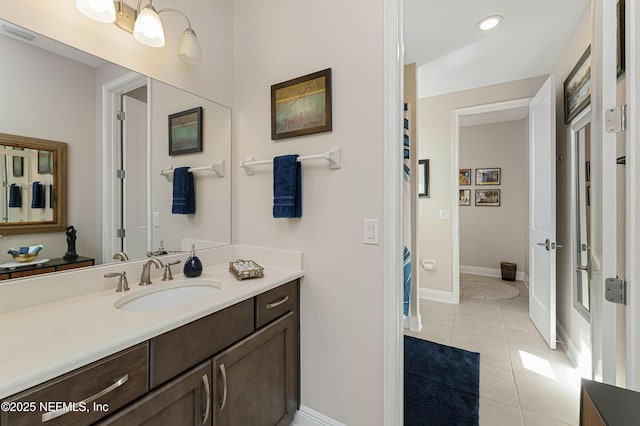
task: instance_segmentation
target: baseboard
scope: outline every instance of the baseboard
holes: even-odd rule
[[[420,313],[419,313],[415,316],[413,316],[409,317],[409,329],[412,331],[419,332],[422,330],[423,326]]]
[[[565,346],[565,351],[570,361],[577,370],[579,367],[580,351],[561,324],[558,321],[556,325],[558,335],[560,338],[561,343]]]
[[[528,290],[529,286],[529,278],[527,274],[523,274],[523,278],[522,280],[527,288]]]
[[[296,413],[293,421],[292,426],[346,426],[346,425],[322,414],[308,407],[301,405],[300,409]]]
[[[463,273],[492,277],[501,278],[502,274],[500,269],[496,269],[480,267],[460,265],[460,272]],[[521,281],[525,281],[525,276],[528,283],[528,276],[525,275],[524,272],[518,271],[516,273],[516,280]]]
[[[425,288],[420,288],[420,297],[424,299],[446,303],[455,304],[454,296],[452,292],[448,292],[437,290]]]

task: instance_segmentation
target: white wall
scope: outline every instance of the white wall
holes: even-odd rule
[[[436,259],[438,267],[435,271],[418,270],[420,287],[452,293],[452,221],[440,220],[440,210],[452,210],[454,203],[458,203],[458,197],[452,198],[455,182],[451,180],[452,172],[452,152],[451,148],[453,139],[452,113],[454,109],[525,98],[533,96],[545,80],[546,76],[533,78],[444,95],[419,99],[419,158],[430,158],[430,175],[431,189],[430,198],[419,199],[418,259]]]
[[[260,0],[236,0],[234,12],[234,162],[253,155],[258,159],[268,159],[280,154],[314,154],[323,152],[335,145],[342,145],[342,170],[330,170],[324,161],[305,163],[302,168],[303,213],[301,219],[273,219],[272,214],[272,167],[257,167],[255,176],[248,176],[235,166],[233,176],[233,239],[235,243],[262,245],[303,251],[305,276],[301,286],[301,404],[348,425],[382,425],[383,387],[383,250],[382,245],[362,245],[363,218],[379,218],[383,227],[383,146],[384,142],[383,73],[383,2],[366,0],[309,2],[286,0],[267,2]],[[333,69],[333,132],[282,140],[270,141],[270,85],[327,68]]]
[[[472,168],[472,185],[459,188],[471,190],[471,206],[460,206],[460,265],[500,270],[501,261],[516,263],[518,272],[527,273],[528,237],[528,130],[527,119],[465,127],[460,129],[459,168]],[[475,177],[476,168],[501,168],[501,184],[497,186],[478,186]],[[500,207],[475,206],[475,189],[500,189]]]
[[[87,158],[96,159],[95,129],[96,125],[95,69],[6,37],[0,37],[0,52],[4,59],[0,68],[0,93],[4,102],[0,102],[0,132],[68,143],[68,164],[73,166],[68,168],[68,223],[78,229],[76,249],[79,254],[92,257],[98,254],[99,244],[95,245],[97,208],[93,200],[97,179],[93,163],[87,162]],[[39,257],[44,258],[61,258],[67,250],[65,233],[53,233],[13,235],[0,240],[1,253],[6,253],[6,248],[42,244],[44,248]],[[59,75],[67,75],[69,79],[59,79]]]

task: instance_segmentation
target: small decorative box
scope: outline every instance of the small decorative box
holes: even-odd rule
[[[229,263],[229,271],[239,280],[254,278],[260,278],[264,277],[264,268],[259,265],[252,260],[247,260],[239,259]]]

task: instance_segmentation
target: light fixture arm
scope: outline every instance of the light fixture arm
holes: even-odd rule
[[[158,14],[165,12],[173,12],[182,15],[187,21],[188,25],[188,29],[192,29],[191,21],[190,20],[186,14],[177,9],[173,8],[162,8],[162,9],[157,10]]]

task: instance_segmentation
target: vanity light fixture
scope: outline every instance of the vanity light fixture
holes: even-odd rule
[[[498,15],[493,15],[484,18],[476,24],[479,29],[486,31],[494,28],[498,25],[499,25],[503,18],[502,16]]]
[[[159,15],[165,12],[171,12],[179,14],[185,18],[188,26],[182,34],[178,50],[178,56],[182,61],[192,64],[202,63],[202,51],[196,34],[191,25],[189,18],[182,12],[173,8],[164,8],[156,10],[151,1],[141,9],[142,0],[138,0],[137,9],[126,5],[123,0],[111,1],[113,0],[76,0],[76,7],[85,15],[100,22],[114,23],[119,27],[133,34],[134,38],[142,44],[152,47],[163,47],[165,42],[163,25]]]

